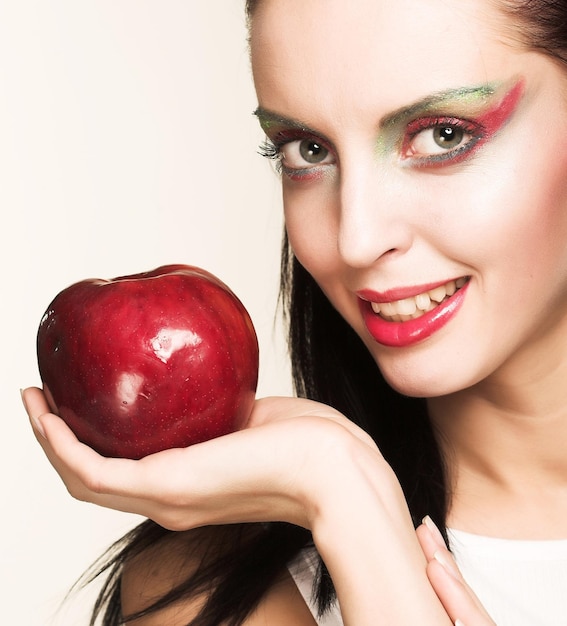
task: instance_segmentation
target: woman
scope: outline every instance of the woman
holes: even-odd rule
[[[74,497],[154,519],[126,539],[117,557],[110,557],[111,579],[101,603],[108,603],[106,624],[120,624],[120,615],[136,615],[133,625],[172,624],[201,624],[316,624],[304,601],[312,539],[324,564],[316,578],[321,623],[340,623],[335,590],[344,624],[523,625],[564,623],[563,582],[567,582],[567,463],[563,441],[567,434],[564,381],[567,364],[567,159],[567,3],[523,0],[259,0],[249,2],[251,57],[259,104],[257,116],[268,138],[263,150],[281,169],[287,236],[283,272],[295,381],[300,399],[271,398],[258,401],[247,430],[181,451],[168,451],[137,462],[102,458],[76,440],[61,421],[49,413],[39,390],[28,390],[24,396],[38,439]],[[483,603],[469,589],[442,540],[450,540],[457,562]]]

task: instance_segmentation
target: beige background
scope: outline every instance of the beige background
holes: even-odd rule
[[[201,265],[225,280],[243,300],[256,324],[262,349],[260,395],[289,392],[288,370],[280,332],[274,325],[281,223],[279,184],[269,165],[255,153],[262,136],[251,113],[256,105],[248,63],[242,0],[0,0],[0,203],[3,219],[1,255],[3,273],[0,315],[2,333],[1,388],[3,427],[1,463],[2,524],[0,622],[16,626],[86,625],[87,597],[58,608],[68,586],[104,548],[136,522],[137,518],[72,500],[36,443],[20,403],[19,388],[39,383],[35,354],[35,333],[42,313],[56,293],[73,282],[88,277],[110,277],[179,262]]]

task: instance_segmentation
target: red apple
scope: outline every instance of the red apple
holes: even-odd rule
[[[81,281],[60,292],[49,306],[40,323],[37,340],[39,370],[52,410],[63,418],[79,439],[105,456],[139,458],[167,448],[184,447],[241,429],[247,421],[255,398],[259,358],[257,337],[249,315],[242,303],[224,283],[204,269],[183,265],[169,265],[147,272],[107,280],[95,279]]]

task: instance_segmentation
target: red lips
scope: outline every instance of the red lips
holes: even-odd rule
[[[415,319],[402,322],[388,321],[383,318],[372,310],[371,302],[384,302],[384,294],[373,294],[367,291],[359,293],[359,305],[366,327],[374,339],[380,344],[391,347],[407,347],[418,343],[428,338],[447,324],[456,314],[460,308],[465,298],[469,283],[468,281],[464,286],[459,289],[451,296],[440,303],[432,310]]]

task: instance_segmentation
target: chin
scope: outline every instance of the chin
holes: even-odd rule
[[[487,342],[469,341],[470,333],[464,332],[461,327],[460,331],[439,333],[413,346],[399,349],[380,345],[367,333],[361,331],[360,336],[380,370],[384,378],[393,389],[402,394],[410,397],[429,398],[444,396],[462,391],[475,385],[493,372],[497,366],[496,357],[486,359]]]
[[[410,397],[429,398],[444,396],[457,392],[472,386],[478,382],[478,378],[474,378],[470,372],[460,370],[458,366],[458,359],[453,358],[448,361],[444,360],[435,362],[433,368],[431,359],[424,360],[420,359],[392,359],[385,362],[385,358],[376,359],[383,376],[390,386],[399,393]]]
[[[410,375],[405,377],[395,376],[389,376],[384,374],[384,378],[393,389],[399,393],[406,396],[420,398],[426,398],[435,397],[441,395],[445,395],[451,391],[443,388],[438,388],[427,382],[424,382]]]

